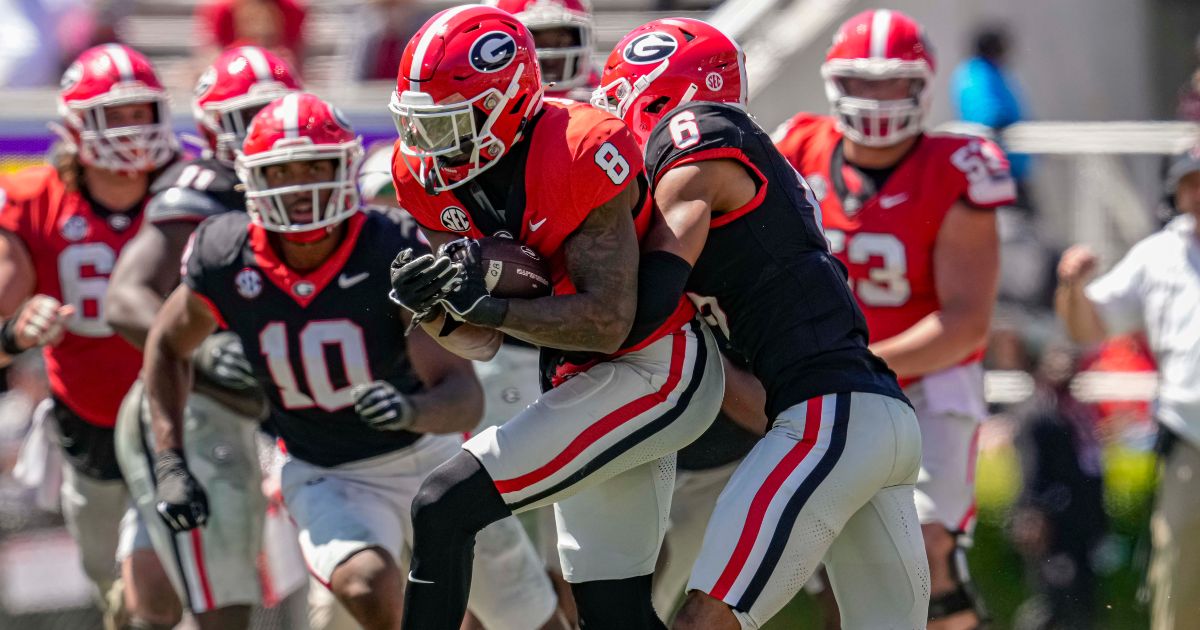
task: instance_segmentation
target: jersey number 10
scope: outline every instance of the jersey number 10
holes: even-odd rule
[[[281,402],[286,409],[304,409],[316,406],[328,412],[337,411],[354,403],[351,392],[354,385],[369,383],[372,379],[367,361],[367,355],[362,328],[346,319],[309,321],[299,333],[300,358],[310,395],[301,392],[289,355],[288,333],[286,323],[273,321],[263,329],[259,337],[261,351],[266,358],[269,372],[279,391]],[[325,346],[336,346],[343,363],[347,384],[339,388],[334,387],[325,357]]]

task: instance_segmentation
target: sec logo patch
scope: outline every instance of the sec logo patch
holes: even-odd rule
[[[472,44],[469,56],[469,61],[472,67],[478,71],[489,73],[497,72],[505,68],[512,62],[516,55],[517,45],[512,36],[502,31],[493,31],[483,35]]]
[[[440,220],[443,226],[450,231],[459,232],[466,232],[470,227],[470,222],[466,213],[463,209],[456,206],[449,206],[444,209],[440,216]]]
[[[626,46],[622,52],[624,59],[633,64],[650,64],[670,57],[678,49],[678,44],[675,39],[666,33],[658,32],[651,32],[637,37]]]
[[[239,272],[235,277],[235,283],[236,289],[239,295],[246,299],[253,299],[260,295],[263,287],[261,275],[254,269],[247,267]]]

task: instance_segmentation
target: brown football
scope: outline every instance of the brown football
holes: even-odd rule
[[[549,266],[541,256],[531,249],[514,240],[494,237],[487,237],[479,239],[481,257],[484,270],[486,287],[495,297],[529,299],[547,296],[551,294]]]

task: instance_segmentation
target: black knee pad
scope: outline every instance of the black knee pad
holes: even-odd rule
[[[414,499],[411,510],[414,532],[418,539],[428,543],[442,537],[446,543],[460,542],[463,536],[473,536],[484,527],[511,514],[490,476],[475,457],[467,451],[461,451],[434,470],[424,481]]]
[[[652,602],[652,575],[648,575],[622,579],[590,581],[570,584],[579,615],[581,630],[666,630],[665,626],[656,614]]]
[[[977,629],[987,628],[990,621],[990,616],[968,571],[966,548],[963,543],[964,536],[957,533],[955,546],[950,559],[950,569],[957,586],[954,591],[932,598],[929,603],[928,619],[933,620],[949,616],[962,611],[973,611],[979,622]]]

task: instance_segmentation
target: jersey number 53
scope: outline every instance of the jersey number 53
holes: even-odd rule
[[[839,256],[844,252],[848,261],[856,265],[870,265],[866,277],[850,280],[851,287],[862,304],[869,306],[893,307],[905,304],[911,296],[911,285],[907,276],[907,259],[904,243],[892,233],[859,233],[848,236],[842,230],[826,229],[825,233],[832,253]]]

